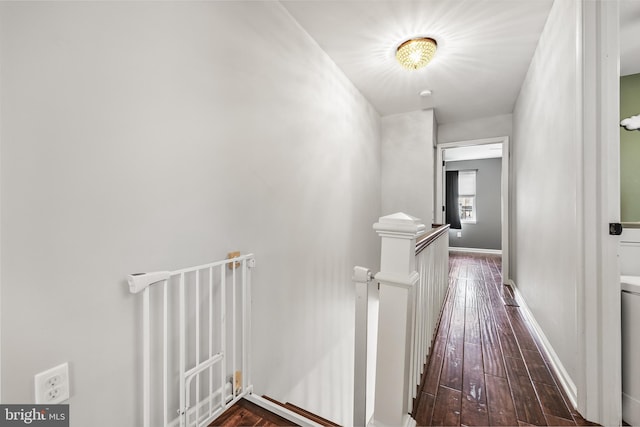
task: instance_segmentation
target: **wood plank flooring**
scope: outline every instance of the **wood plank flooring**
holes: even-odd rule
[[[211,423],[208,427],[234,427],[257,426],[265,427],[296,426],[298,425],[253,403],[245,399],[241,399]],[[289,402],[282,403],[268,396],[261,396],[265,399],[273,403],[299,415],[324,427],[341,427],[340,425],[317,415]]]
[[[209,427],[215,427],[222,426],[229,427],[252,426],[274,427],[289,426],[297,425],[259,406],[244,399],[241,399],[210,424]]]
[[[450,286],[430,359],[415,403],[413,416],[419,426],[525,426],[596,425],[585,420],[572,407],[551,370],[515,300],[510,288],[502,285],[501,258],[492,256],[477,256],[452,253],[450,257]]]

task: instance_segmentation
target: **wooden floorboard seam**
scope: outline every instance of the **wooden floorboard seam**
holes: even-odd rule
[[[447,309],[441,312],[449,318],[439,320],[433,351],[444,352],[430,356],[416,400],[413,415],[419,425],[596,425],[585,420],[569,403],[540,346],[540,342],[515,302],[513,290],[502,283],[500,258],[493,256],[471,256],[467,254],[450,254],[450,285],[445,302]]]

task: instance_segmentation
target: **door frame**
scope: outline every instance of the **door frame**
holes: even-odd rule
[[[580,0],[577,12],[578,73],[576,105],[581,106],[577,110],[576,130],[580,142],[577,155],[582,169],[578,181],[578,202],[577,219],[582,231],[577,242],[581,252],[577,292],[578,357],[577,390],[578,409],[585,418],[606,425],[620,425],[622,412],[621,403],[621,341],[620,272],[618,261],[619,237],[609,235],[608,223],[620,222],[619,127],[619,57],[619,1],[600,1]]]
[[[502,271],[503,283],[508,283],[510,278],[509,261],[510,260],[509,239],[510,235],[509,230],[509,209],[511,196],[509,182],[511,174],[510,171],[510,145],[508,136],[497,137],[442,143],[437,144],[436,149],[436,180],[434,214],[435,221],[443,224],[446,222],[443,208],[445,199],[444,194],[445,189],[443,155],[443,151],[447,149],[454,148],[501,143],[503,148],[502,153],[501,188],[501,215],[502,219],[501,232],[502,260]]]

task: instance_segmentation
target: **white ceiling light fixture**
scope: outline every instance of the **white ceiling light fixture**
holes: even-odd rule
[[[399,45],[396,51],[396,58],[401,65],[406,69],[415,70],[425,67],[432,59],[435,54],[437,47],[437,43],[434,39],[425,37],[411,39],[404,42]]]

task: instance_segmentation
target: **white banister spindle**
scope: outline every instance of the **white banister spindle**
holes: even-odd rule
[[[419,219],[403,213],[397,213],[379,219],[374,228],[381,238],[381,271],[374,276],[380,282],[380,292],[377,366],[375,400],[375,420],[384,425],[400,426],[409,424],[411,420],[408,414],[411,352],[414,323],[413,301],[419,277],[415,267],[415,257],[416,237],[426,229]]]
[[[412,371],[411,377],[413,381],[409,384],[410,396],[415,398],[417,394],[417,387],[420,383],[423,371],[436,330],[437,323],[442,307],[448,286],[448,233],[445,228],[434,240],[416,255],[416,266],[420,278],[416,286],[417,297],[413,306],[417,313],[416,319],[418,323],[415,334],[412,339],[420,344],[415,346],[415,353],[412,357],[411,367]]]

